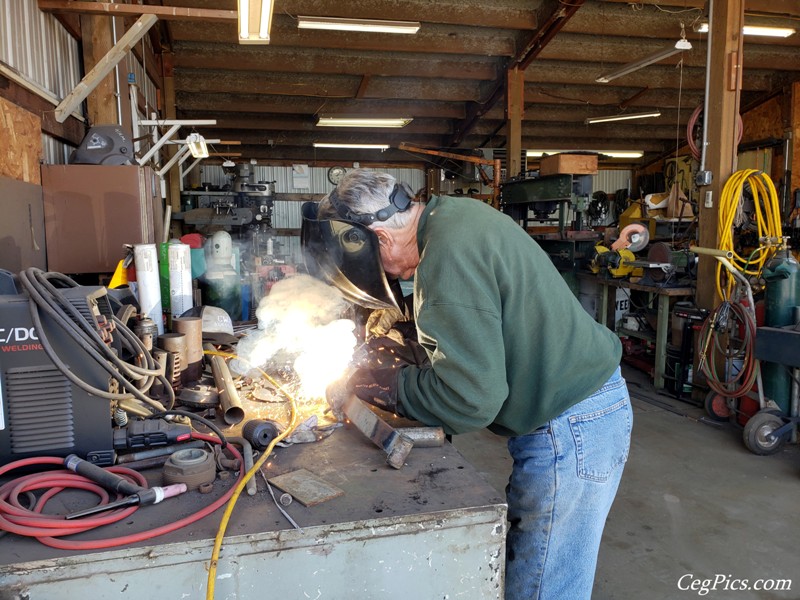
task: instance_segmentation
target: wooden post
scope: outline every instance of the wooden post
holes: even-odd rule
[[[712,173],[713,179],[710,185],[700,189],[699,212],[699,246],[717,249],[719,242],[717,229],[720,197],[725,184],[736,168],[739,111],[742,68],[742,29],[744,18],[744,0],[717,0],[714,4],[711,26],[711,70],[707,75],[710,83],[707,104],[704,108],[704,118],[708,120],[708,141],[705,168]],[[720,301],[716,294],[716,258],[708,256],[700,256],[697,277],[696,304],[702,308],[712,309]]]
[[[114,46],[111,19],[105,16],[81,15],[81,25],[84,63],[86,72],[94,68]],[[97,84],[92,93],[86,97],[88,113],[88,119],[91,124],[117,124],[117,105],[115,91],[114,73],[109,73]]]
[[[522,122],[524,111],[524,72],[517,67],[507,70],[507,84],[506,88],[507,102],[507,178],[519,175],[524,167],[520,164],[522,129]]]

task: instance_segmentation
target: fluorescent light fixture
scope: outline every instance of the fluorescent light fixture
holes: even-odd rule
[[[617,115],[596,117],[587,118],[584,122],[586,124],[591,124],[611,122],[617,121],[638,119],[642,118],[661,117],[661,111],[649,111],[651,112],[633,113],[625,113]]]
[[[420,27],[420,22],[340,18],[332,17],[298,16],[298,29],[315,29],[366,32],[376,32],[402,34],[416,34]]]
[[[336,127],[368,127],[391,128],[398,128],[403,127],[412,121],[414,118],[377,118],[333,117],[318,117],[317,126]]]
[[[195,158],[207,158],[209,154],[205,139],[201,134],[195,132],[190,134],[186,139],[186,143],[188,146],[192,156]]]
[[[631,63],[627,64],[616,70],[601,76],[595,80],[599,83],[607,83],[614,79],[631,73],[644,67],[660,61],[675,54],[691,49],[693,45],[687,40],[682,38],[676,42],[674,46],[666,48],[658,52]]]
[[[358,149],[374,149],[385,150],[389,148],[389,145],[381,144],[366,144],[344,143],[315,143],[312,145],[316,148],[335,148]]]
[[[273,0],[238,0],[238,19],[239,43],[244,44],[268,44],[270,41],[270,32],[272,19],[273,5]]]
[[[744,35],[750,35],[786,38],[797,32],[794,28],[781,27],[744,25],[742,31]],[[693,29],[699,33],[707,33],[709,29],[709,24],[706,22],[702,22]]]
[[[584,150],[580,151],[574,150],[526,150],[526,157],[538,158],[545,154],[551,155],[552,154],[579,152],[592,152],[604,155],[611,158],[640,158],[644,155],[642,151],[605,150]]]

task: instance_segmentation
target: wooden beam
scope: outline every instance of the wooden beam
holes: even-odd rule
[[[389,35],[377,33],[365,33],[354,35],[344,32],[299,30],[295,18],[281,14],[274,14],[269,47],[342,49],[356,51],[401,52],[427,52],[465,56],[469,55],[478,56],[509,57],[515,55],[516,41],[513,33],[502,29],[465,29],[451,26],[426,24],[416,35]],[[230,43],[237,38],[236,23],[221,23],[211,28],[200,22],[172,21],[169,26],[175,42]]]
[[[356,99],[361,99],[365,97],[368,85],[371,79],[371,75],[366,74],[362,76],[362,78],[355,95]]]
[[[536,9],[537,22],[542,24],[536,31],[529,35],[521,50],[514,56],[509,65],[518,66],[523,70],[538,56],[542,49],[563,27],[581,6],[585,0],[576,0],[572,3],[562,6],[557,0],[543,0]],[[503,73],[495,80],[491,86],[486,86],[487,93],[474,96],[468,105],[466,118],[456,125],[454,135],[450,137],[446,145],[450,147],[458,147],[480,117],[493,108],[496,103],[504,96],[506,83],[505,78],[507,74]]]
[[[207,22],[237,22],[237,10],[220,10],[134,4],[64,0],[38,0],[38,8],[44,12],[59,13],[77,13],[99,15],[126,16],[133,16],[152,15],[165,20],[193,20]]]
[[[178,91],[177,96],[178,105],[187,112],[205,111],[209,113],[257,113],[291,114],[302,113],[312,116],[322,111],[328,114],[358,114],[376,116],[395,116],[399,114],[414,115],[418,118],[443,118],[462,119],[465,114],[464,104],[457,102],[380,99],[330,98],[296,97],[273,95],[242,94],[234,92],[210,93],[201,95]]]
[[[467,79],[490,80],[495,78],[497,71],[497,58],[427,54],[404,52],[371,52],[314,48],[284,48],[272,46],[241,45],[201,42],[178,42],[173,47],[176,68],[187,68],[216,69],[230,71],[251,71],[287,73],[357,75],[371,74],[382,76],[405,76],[454,79]]]
[[[126,55],[133,45],[137,43],[157,21],[157,17],[150,15],[143,15],[120,39],[113,49],[106,54],[59,105],[56,109],[56,119],[63,123],[70,114],[114,68]]]
[[[41,128],[43,132],[59,140],[74,146],[79,145],[85,135],[85,125],[72,115],[62,123],[55,120],[54,107],[59,100],[55,97],[46,96],[43,92],[37,93],[0,74],[0,96],[34,114],[38,115],[41,119]]]
[[[507,71],[506,99],[507,125],[506,134],[508,151],[507,156],[507,177],[514,177],[521,173],[522,167],[520,158],[522,149],[521,143],[522,131],[522,120],[524,116],[524,71],[518,65]]]
[[[740,102],[739,84],[742,65],[742,37],[741,30],[744,18],[744,0],[728,0],[715,3],[712,19],[711,62],[713,66],[709,75],[709,97],[704,113],[708,123],[708,138],[706,168],[713,176],[712,185],[700,188],[699,214],[699,246],[717,249],[719,243],[718,225],[720,197],[725,184],[735,169],[737,153],[736,134]],[[711,309],[721,301],[717,296],[715,283],[717,261],[712,257],[700,255],[697,276],[696,302],[699,307]]]

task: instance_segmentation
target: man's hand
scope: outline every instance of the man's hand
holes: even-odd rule
[[[397,412],[398,396],[398,379],[399,369],[393,368],[383,368],[379,369],[357,369],[353,375],[347,380],[346,388],[362,400],[379,408],[392,412]]]

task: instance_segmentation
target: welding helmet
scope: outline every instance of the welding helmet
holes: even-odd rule
[[[381,263],[378,236],[363,223],[344,219],[318,219],[319,204],[315,202],[305,202],[302,207],[301,244],[303,248],[306,267],[311,275],[323,280],[339,289],[347,300],[364,307],[373,309],[390,308],[400,309],[391,290]]]

